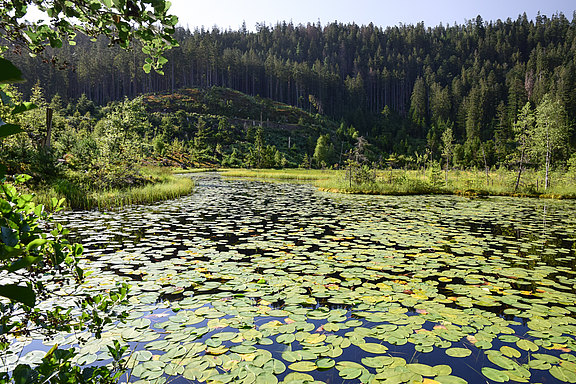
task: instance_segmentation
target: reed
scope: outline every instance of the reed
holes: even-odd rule
[[[177,198],[191,193],[194,189],[194,181],[188,177],[168,175],[157,178],[157,182],[143,186],[124,189],[112,189],[101,191],[93,191],[83,192],[73,185],[69,183],[61,183],[35,192],[35,201],[39,204],[43,204],[48,207],[52,198],[65,198],[66,202],[66,207],[70,209],[107,209],[121,207],[134,204],[143,204]]]

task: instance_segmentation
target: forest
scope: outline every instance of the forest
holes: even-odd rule
[[[64,103],[73,102],[83,95],[97,105],[156,92],[172,92],[185,88],[223,87],[289,104],[352,126],[381,152],[408,155],[429,151],[431,157],[439,158],[441,150],[441,134],[448,127],[452,127],[456,144],[454,161],[460,167],[485,165],[481,154],[483,146],[490,166],[507,165],[517,142],[514,129],[520,111],[528,102],[533,112],[547,94],[565,113],[566,144],[574,145],[573,122],[576,111],[576,71],[575,56],[576,22],[558,14],[550,17],[539,15],[533,21],[523,15],[514,20],[484,21],[480,16],[461,25],[426,27],[422,24],[381,28],[373,25],[362,26],[340,23],[297,25],[281,23],[274,26],[258,25],[256,32],[213,29],[176,29],[175,37],[180,44],[168,52],[164,75],[140,71],[146,55],[137,49],[125,51],[117,47],[109,47],[104,38],[92,43],[88,37],[77,36],[75,45],[65,45],[53,56],[50,51],[41,58],[32,58],[22,53],[7,56],[27,74],[28,86],[24,89],[24,98],[30,97],[30,85],[39,82],[49,99],[58,94]],[[566,146],[555,161],[565,161],[572,150]],[[42,59],[53,64],[40,65]]]
[[[503,21],[484,21],[480,16],[461,25],[426,27],[422,24],[382,28],[341,23],[297,25],[282,22],[274,26],[258,25],[255,31],[175,28],[174,35],[179,44],[167,52],[163,70],[144,72],[148,51],[137,46],[129,50],[109,44],[106,39],[77,35],[74,42],[33,57],[18,49],[7,50],[5,56],[24,72],[27,82],[17,86],[18,98],[42,107],[19,117],[28,135],[18,135],[2,142],[4,162],[9,164],[12,172],[40,169],[37,179],[69,197],[84,195],[84,190],[114,188],[124,185],[145,185],[155,180],[153,176],[140,174],[140,163],[185,167],[212,166],[266,168],[302,167],[339,168],[349,159],[359,137],[366,139],[365,163],[373,168],[396,168],[413,169],[435,167],[465,169],[505,169],[519,172],[514,190],[518,189],[523,170],[545,170],[541,183],[547,187],[551,170],[576,172],[575,136],[576,96],[576,17],[571,21],[561,14],[529,20],[525,15]],[[52,139],[47,141],[44,114],[47,108],[53,112]]]

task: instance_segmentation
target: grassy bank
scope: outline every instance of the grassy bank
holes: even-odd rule
[[[518,190],[514,189],[517,177],[516,172],[503,169],[492,171],[486,175],[485,171],[473,170],[450,170],[446,181],[444,172],[438,169],[420,170],[382,170],[374,171],[372,182],[356,183],[349,181],[344,170],[317,170],[297,169],[275,170],[243,170],[223,170],[221,175],[233,177],[250,177],[268,180],[294,180],[310,182],[314,183],[320,190],[340,193],[363,194],[396,195],[431,194],[452,194],[468,196],[507,196],[553,198],[576,198],[576,177],[563,172],[555,172],[551,174],[551,186],[545,191],[544,186],[544,176],[542,172],[532,171],[524,171]]]
[[[173,175],[168,168],[147,167],[142,169],[142,173],[146,174],[151,180],[150,184],[126,188],[117,188],[102,190],[85,191],[70,183],[65,180],[61,180],[38,191],[34,191],[36,202],[48,206],[52,198],[65,198],[67,208],[74,209],[106,209],[134,204],[142,204],[171,199],[186,195],[192,192],[194,188],[194,182],[188,177]]]
[[[311,181],[335,180],[340,177],[341,171],[333,170],[300,169],[222,169],[218,171],[224,176],[243,178],[241,177],[275,180]]]

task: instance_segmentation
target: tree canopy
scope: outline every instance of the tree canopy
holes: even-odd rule
[[[94,38],[101,36],[107,37],[111,45],[116,45],[126,49],[137,39],[142,45],[142,51],[147,57],[143,68],[147,73],[153,68],[159,72],[167,60],[161,55],[168,49],[177,44],[173,36],[178,19],[176,15],[169,15],[169,3],[163,0],[92,0],[88,1],[72,0],[16,0],[3,2],[0,11],[0,29],[3,39],[7,40],[15,49],[25,48],[35,54],[42,54],[46,47],[62,48],[64,44],[75,45],[75,39],[78,33]],[[35,7],[47,16],[48,20],[27,21],[26,17],[31,7]],[[1,46],[0,52],[7,50],[7,46]],[[56,64],[56,58],[50,59]]]

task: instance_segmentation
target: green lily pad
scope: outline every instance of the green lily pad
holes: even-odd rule
[[[504,372],[493,368],[487,367],[483,367],[481,370],[483,375],[490,379],[491,380],[498,382],[508,382],[510,379],[508,375]]]
[[[462,358],[470,356],[472,352],[469,349],[465,348],[459,348],[453,347],[455,348],[450,348],[444,351],[449,356],[457,358]]]
[[[318,368],[316,364],[314,362],[308,361],[298,361],[300,362],[296,362],[289,365],[288,368],[294,371],[303,372],[308,372],[316,370]]]
[[[361,343],[356,345],[358,346],[358,347],[365,351],[370,353],[379,354],[385,353],[389,350],[388,349],[387,347],[381,344],[373,343]]]
[[[329,369],[335,366],[337,364],[336,363],[333,359],[325,358],[317,361],[316,362],[316,366],[320,369]]]
[[[549,371],[551,375],[561,381],[571,383],[575,383],[576,381],[576,373],[561,366],[553,366]]]

